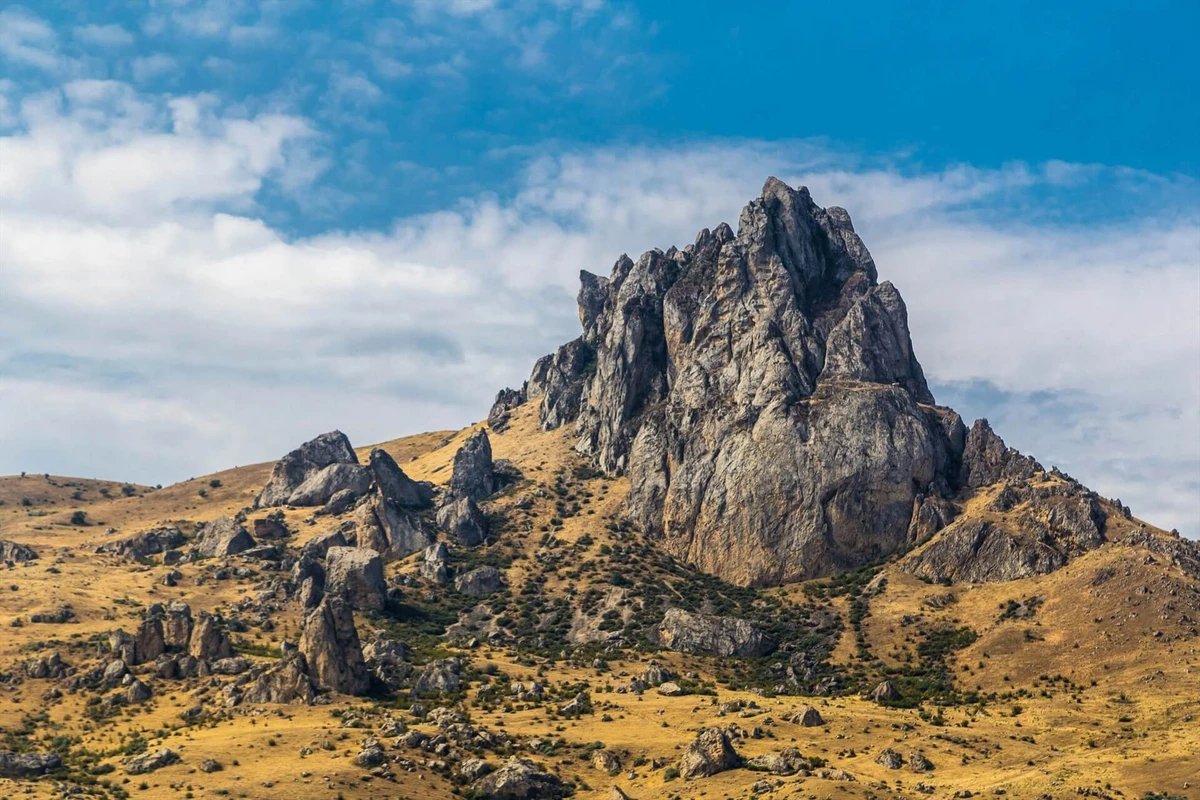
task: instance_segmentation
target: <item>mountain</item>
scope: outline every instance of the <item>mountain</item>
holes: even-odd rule
[[[747,797],[1200,797],[1200,548],[1005,445],[984,419],[969,426],[932,396],[911,342],[904,301],[878,271],[844,209],[818,207],[807,192],[770,179],[737,225],[701,231],[691,246],[618,259],[609,278],[581,273],[580,336],[537,362],[523,387],[500,391],[485,423],[357,448],[337,430],[319,435],[279,459],[159,488],[41,475],[0,478],[0,795],[311,797]]]

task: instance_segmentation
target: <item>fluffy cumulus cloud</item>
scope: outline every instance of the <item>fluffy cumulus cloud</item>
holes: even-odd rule
[[[769,173],[810,187],[819,204],[847,206],[886,279],[894,281],[907,299],[916,347],[938,397],[970,417],[987,415],[1010,443],[1066,470],[1156,523],[1200,535],[1200,393],[1196,365],[1200,363],[1200,234],[1191,182],[1091,165],[1055,164],[926,171],[900,160],[867,160],[813,142],[700,141],[649,149],[551,149],[527,161],[513,191],[501,196],[478,192],[433,213],[402,217],[382,228],[290,236],[275,219],[268,195],[305,196],[322,174],[326,145],[319,123],[301,114],[262,110],[209,95],[156,95],[119,80],[66,79],[56,87],[23,93],[0,83],[0,394],[0,472],[48,471],[159,483],[277,456],[311,435],[339,426],[359,445],[427,429],[458,427],[483,417],[495,390],[524,380],[535,358],[578,333],[573,297],[580,268],[605,273],[621,253],[688,243],[700,228],[733,222]],[[51,69],[56,36],[25,14],[8,20],[0,47],[9,58]],[[213,4],[178,4],[195,15],[162,19],[211,36],[234,30]],[[498,4],[466,1],[448,6],[413,4],[418,13],[483,18]],[[124,46],[119,30],[79,32],[107,48]],[[602,4],[562,1],[557,6],[582,15]],[[1070,215],[1099,196],[1108,212]]]

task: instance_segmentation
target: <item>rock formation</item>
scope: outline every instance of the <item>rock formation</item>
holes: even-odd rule
[[[439,509],[437,517],[438,525],[455,539],[462,546],[473,547],[483,543],[489,530],[486,517],[470,497],[462,497],[455,499],[450,499]]]
[[[19,563],[33,560],[38,557],[36,551],[29,546],[14,542],[5,540],[0,540],[0,562],[4,562]]]
[[[313,473],[298,486],[288,499],[290,505],[305,507],[326,505],[334,496],[347,491],[349,497],[357,497],[366,493],[370,486],[372,478],[371,470],[356,463],[333,463]]]
[[[686,779],[710,776],[726,770],[738,767],[741,763],[741,759],[733,747],[728,735],[723,729],[715,727],[703,730],[682,754],[679,764],[679,772]]]
[[[339,431],[333,431],[319,436],[287,454],[275,464],[269,481],[255,501],[255,506],[260,508],[287,504],[295,491],[314,474],[333,464],[358,464],[357,457],[347,437]]]
[[[456,499],[469,499],[477,502],[491,495],[496,489],[492,452],[489,439],[485,430],[481,428],[473,432],[454,456],[452,476],[450,482],[450,495]]]
[[[657,630],[659,641],[667,648],[681,652],[727,657],[732,656],[763,656],[774,650],[775,644],[750,623],[736,618],[694,614],[678,608],[672,608],[667,611]]]
[[[186,542],[186,536],[177,528],[167,527],[143,531],[127,537],[102,544],[96,548],[96,553],[129,558],[145,558],[180,546]]]
[[[503,587],[503,575],[497,568],[490,566],[483,566],[456,577],[454,584],[455,590],[463,594],[474,597],[481,597],[495,593]]]
[[[363,658],[361,645],[350,608],[341,598],[326,596],[305,618],[299,649],[305,659],[309,674],[318,685],[342,694],[363,695],[370,686],[370,677]]]
[[[229,517],[221,517],[204,525],[196,540],[196,548],[200,555],[208,557],[221,557],[239,554],[256,546],[256,542],[239,522]]]
[[[391,456],[378,447],[370,452],[369,463],[376,487],[383,499],[401,508],[412,510],[424,509],[432,505],[432,493],[428,485],[415,481],[408,477]]]
[[[384,579],[382,560],[376,552],[367,548],[333,547],[327,551],[325,589],[328,594],[341,597],[355,610],[380,610],[385,606],[387,588]]]
[[[618,260],[609,279],[583,273],[579,301],[582,336],[537,363],[524,392],[530,400],[541,396],[540,419],[546,429],[574,421],[578,450],[606,472],[627,474],[631,483],[626,512],[672,554],[708,572],[741,584],[763,584],[828,575],[864,564],[905,547],[916,497],[947,495],[959,483],[965,431],[957,414],[935,406],[910,342],[905,305],[891,283],[878,283],[875,265],[842,208],[819,209],[808,194],[770,178],[759,197],[743,210],[737,235],[726,225],[700,232],[693,246]]]

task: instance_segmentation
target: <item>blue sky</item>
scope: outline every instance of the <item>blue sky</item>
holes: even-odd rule
[[[480,419],[496,389],[524,378],[534,358],[576,334],[573,294],[579,268],[605,272],[620,253],[689,242],[698,228],[735,219],[769,173],[810,186],[819,203],[846,205],[886,278],[895,281],[909,304],[916,348],[939,398],[969,417],[987,415],[1011,443],[1060,466],[1161,524],[1200,535],[1200,307],[1197,62],[1190,52],[1200,16],[1196,3],[856,3],[636,3],[613,0],[367,0],[336,2],[213,0],[104,1],[0,4],[0,343],[0,470],[92,475],[157,483],[276,456],[319,431],[341,426],[357,444]]]

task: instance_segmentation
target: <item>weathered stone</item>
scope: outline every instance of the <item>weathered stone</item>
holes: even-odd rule
[[[387,560],[394,560],[422,550],[433,541],[433,533],[428,529],[417,514],[394,503],[377,493],[371,495],[369,499],[358,506],[356,514],[356,533],[358,546],[374,550]]]
[[[342,531],[337,529],[316,535],[303,546],[303,553],[311,558],[324,559],[328,550],[333,547],[346,547],[348,543]]]
[[[709,776],[741,766],[741,758],[734,749],[727,733],[722,728],[714,727],[702,731],[684,752],[679,761],[679,772],[686,779]]]
[[[62,766],[61,757],[55,753],[17,753],[0,751],[0,778],[12,778],[21,779],[37,777],[55,771]]]
[[[387,588],[384,579],[382,559],[375,551],[363,548],[332,547],[327,551],[325,591],[329,594],[341,597],[347,601],[354,610],[379,610],[385,606]]]
[[[167,748],[163,748],[156,751],[145,753],[125,759],[126,774],[135,775],[143,774],[154,771],[178,762],[180,758],[177,753]]]
[[[257,675],[247,687],[242,700],[251,703],[264,703],[287,704],[298,703],[311,704],[315,698],[311,681],[307,673],[307,666],[303,655],[295,652],[286,656],[275,665]]]
[[[526,402],[527,398],[526,386],[523,385],[521,389],[517,390],[509,388],[502,389],[497,395],[489,412],[487,419],[488,427],[494,432],[499,433],[506,429],[513,410]]]
[[[178,528],[166,527],[143,531],[127,537],[102,544],[96,548],[96,553],[128,558],[146,558],[183,545],[188,539]]]
[[[493,566],[483,566],[455,578],[455,590],[468,596],[479,597],[490,595],[500,590],[503,586],[503,574]]]
[[[462,661],[455,657],[433,661],[425,666],[413,684],[411,692],[414,697],[433,696],[452,692],[458,688],[461,682]]]
[[[256,542],[239,522],[229,517],[220,517],[204,525],[196,540],[196,548],[200,555],[208,557],[223,557],[239,554],[256,546]]]
[[[125,699],[128,704],[139,704],[145,702],[151,698],[153,694],[150,686],[140,680],[136,679],[126,688]]]
[[[890,681],[883,681],[874,688],[868,697],[877,702],[893,702],[901,699],[901,694],[895,685]]]
[[[270,513],[264,518],[253,520],[253,535],[258,540],[281,539],[286,538],[292,534],[287,526],[283,510],[277,510]]]
[[[333,431],[319,436],[287,454],[275,464],[270,479],[255,501],[255,507],[279,506],[287,503],[293,494],[310,476],[335,463],[357,464],[357,457],[347,437],[339,431]]]
[[[569,347],[589,354],[580,370],[550,369],[565,353],[540,361],[527,391],[548,409],[580,392],[576,449],[606,472],[628,474],[627,515],[678,559],[740,584],[766,584],[829,575],[873,561],[906,547],[915,496],[941,494],[957,480],[962,443],[961,420],[947,410],[935,408],[911,345],[903,302],[891,284],[877,284],[876,268],[843,209],[819,209],[805,189],[793,190],[773,178],[743,212],[737,236],[726,224],[704,232],[685,250],[649,251],[636,262],[622,256],[607,280],[584,273],[579,301],[583,336]]]
[[[694,614],[678,608],[672,608],[667,611],[657,629],[659,640],[665,647],[680,652],[727,657],[732,656],[761,656],[773,652],[776,644],[747,621],[735,618]]]
[[[304,657],[310,675],[318,685],[342,694],[360,695],[366,692],[370,684],[370,677],[364,662],[360,642],[350,608],[340,597],[326,596],[305,618],[299,648]]]
[[[205,662],[210,662],[231,656],[231,642],[228,635],[221,627],[216,617],[202,611],[195,623],[189,642],[188,653],[195,659]]]
[[[531,761],[514,756],[504,766],[474,782],[470,787],[474,796],[484,800],[553,800],[569,796],[572,792],[558,777],[539,768]]]
[[[888,769],[895,770],[901,769],[904,763],[904,760],[900,753],[890,748],[886,748],[876,757],[875,762],[883,766]]]
[[[776,754],[764,754],[748,760],[744,766],[754,771],[767,772],[776,775],[791,775],[808,768],[808,762],[797,749],[788,747]]]
[[[332,497],[340,492],[347,491],[354,497],[362,496],[369,489],[372,478],[371,469],[356,463],[333,463],[315,472],[305,479],[288,498],[288,504],[301,507],[322,506],[329,502]]]
[[[374,448],[370,454],[370,468],[378,491],[385,500],[402,508],[417,510],[429,507],[432,503],[432,493],[428,485],[415,481],[407,476],[390,455],[380,448]]]
[[[190,606],[186,603],[179,601],[172,601],[168,606],[164,618],[164,643],[168,648],[177,649],[187,649],[192,631],[193,621]]]
[[[0,539],[0,562],[21,563],[31,561],[37,558],[38,554],[33,548],[26,545],[15,542]]]
[[[967,435],[962,458],[960,481],[971,489],[1007,479],[1027,479],[1043,469],[1041,465],[1031,457],[1024,456],[1014,449],[1007,447],[1001,438],[995,434],[986,418],[975,421]]]
[[[488,531],[487,518],[477,506],[474,501],[468,497],[451,498],[439,509],[437,517],[438,525],[456,540],[462,546],[473,547],[482,543],[486,538]]]
[[[439,542],[428,547],[424,550],[421,567],[421,576],[428,580],[440,585],[447,583],[449,578],[447,563],[450,554],[444,543]]]
[[[480,427],[470,435],[455,455],[449,489],[452,496],[459,499],[465,498],[475,501],[480,501],[491,495],[496,488],[493,472],[493,458],[489,439],[485,430]]]

